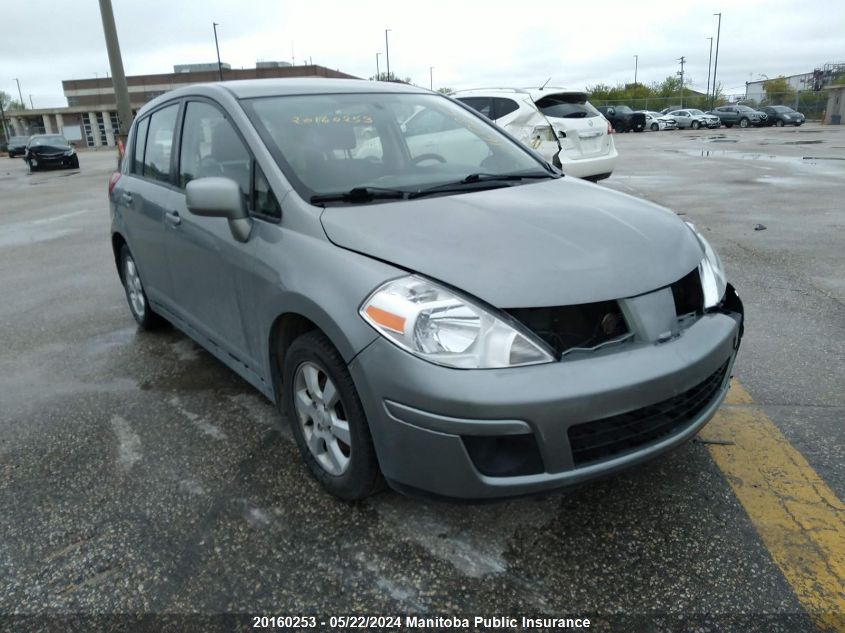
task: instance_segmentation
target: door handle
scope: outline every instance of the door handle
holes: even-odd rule
[[[165,214],[166,219],[172,226],[177,226],[181,224],[181,217],[177,211],[170,211]]]

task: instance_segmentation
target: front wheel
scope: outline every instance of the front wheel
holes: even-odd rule
[[[70,169],[79,169],[79,161],[78,156],[74,156],[69,166]]]
[[[732,128],[734,124],[732,123],[726,123],[724,124],[726,128]]]
[[[782,120],[778,119],[775,123],[776,126],[778,127],[782,127],[784,126],[784,122]]]
[[[657,132],[655,131],[659,131],[659,125],[656,123],[652,123],[650,127],[651,130]]]
[[[32,159],[26,159],[29,168],[29,172],[32,173],[36,171],[37,171],[38,167],[37,162]]]
[[[285,354],[283,373],[283,389],[294,436],[302,456],[313,476],[333,495],[348,501],[360,500],[370,495],[378,489],[381,478],[373,444],[365,414],[347,366],[334,346],[321,332],[311,331],[295,339]]]
[[[694,130],[698,130],[700,127],[700,122],[696,120],[692,122],[691,127]]]
[[[740,127],[744,129],[749,127],[751,121],[747,118],[742,118],[739,122]]]

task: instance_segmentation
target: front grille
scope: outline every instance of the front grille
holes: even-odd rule
[[[558,355],[573,349],[590,349],[609,341],[621,337],[629,332],[626,322],[616,301],[605,301],[595,303],[553,307],[508,309],[508,313],[536,334],[552,347]]]
[[[601,461],[633,451],[671,435],[689,425],[712,401],[718,392],[730,362],[726,361],[720,368],[705,380],[692,388],[667,400],[622,414],[571,426],[568,430],[568,434],[575,466],[580,466]]]

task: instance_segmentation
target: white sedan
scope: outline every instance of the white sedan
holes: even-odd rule
[[[641,110],[644,115],[645,113],[646,121],[645,129],[652,131],[674,130],[679,128],[676,121],[673,117],[657,112]]]

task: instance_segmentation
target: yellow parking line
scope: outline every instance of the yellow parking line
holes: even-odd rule
[[[730,441],[734,444],[708,444],[707,448],[750,518],[765,545],[806,611],[821,629],[845,633],[845,506],[758,406],[737,381],[733,381],[725,404],[701,434],[703,440]]]

